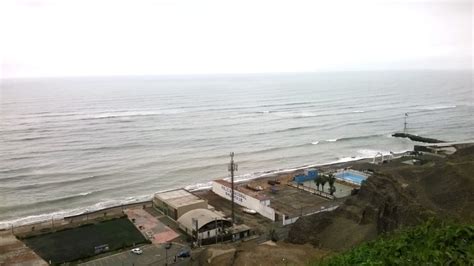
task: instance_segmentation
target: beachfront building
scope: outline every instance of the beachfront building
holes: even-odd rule
[[[235,203],[248,209],[254,210],[258,213],[267,218],[275,222],[275,210],[270,207],[270,200],[264,193],[251,190],[243,186],[235,185],[234,188],[234,201]],[[227,181],[220,179],[222,180],[214,180],[212,183],[212,191],[216,194],[228,200],[231,200],[231,183]]]
[[[195,209],[207,209],[208,205],[207,201],[200,198],[194,195],[183,189],[175,190],[157,193],[154,195],[153,202],[153,206],[172,219],[177,220],[183,215],[188,212]]]
[[[219,233],[232,226],[232,223],[216,212],[212,211],[208,209],[194,209],[181,216],[177,221],[180,229],[187,233],[189,235],[195,237],[196,231],[196,227],[199,233],[199,239],[205,239],[214,237],[218,235]]]
[[[232,222],[219,213],[208,209],[194,209],[184,214],[177,220],[179,228],[189,236],[193,238],[194,242],[200,245],[212,244],[224,241],[241,239],[250,235],[250,228],[245,225],[236,225],[232,226]]]

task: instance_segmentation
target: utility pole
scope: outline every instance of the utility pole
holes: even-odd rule
[[[231,173],[231,191],[232,209],[232,223],[234,226],[235,222],[235,218],[234,205],[234,171],[237,171],[238,167],[238,165],[234,163],[234,152],[231,152],[230,154],[231,160],[228,169]]]
[[[196,236],[196,246],[199,246],[199,234],[198,219],[196,218],[192,218],[192,224],[195,228]]]
[[[408,113],[405,113],[404,120],[404,133],[406,133],[407,127],[407,121]]]

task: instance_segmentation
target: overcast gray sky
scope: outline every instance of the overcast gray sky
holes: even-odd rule
[[[471,0],[438,0],[358,1],[328,0],[324,1],[278,0],[167,0],[145,1],[133,0],[111,1],[89,0],[0,0],[0,37],[1,77],[117,75],[146,75],[234,73],[284,72],[377,69],[448,68],[472,68],[472,17],[473,9]]]

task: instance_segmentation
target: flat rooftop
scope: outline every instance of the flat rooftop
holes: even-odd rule
[[[153,197],[160,199],[160,200],[165,202],[174,208],[177,208],[188,205],[202,202],[206,201],[194,195],[183,189],[178,190],[169,191],[157,193]]]
[[[264,191],[256,191],[249,189],[245,187],[248,183],[246,182],[238,184],[234,183],[234,189],[244,194],[252,197],[257,199],[261,201],[266,200],[270,199],[269,198],[265,193]],[[214,182],[218,183],[225,186],[229,188],[231,188],[231,183],[225,180],[221,179],[217,180],[214,180]]]
[[[292,187],[284,185],[278,187],[277,193],[270,193],[270,207],[276,210],[276,212],[284,214],[288,216],[293,217],[299,216],[303,213],[304,214],[310,213],[318,211],[335,206],[341,204],[336,200],[329,200],[302,190]]]

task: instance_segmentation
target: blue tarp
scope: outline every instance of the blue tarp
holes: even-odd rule
[[[318,175],[318,171],[316,170],[311,170],[305,175],[306,174],[297,175],[294,177],[294,181],[300,184],[306,181],[314,180]]]

